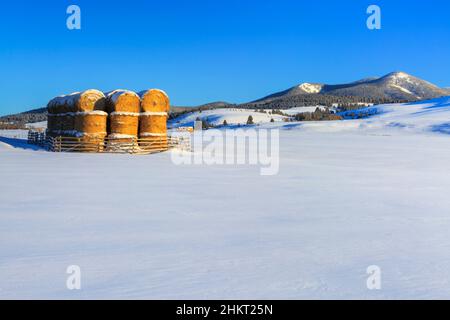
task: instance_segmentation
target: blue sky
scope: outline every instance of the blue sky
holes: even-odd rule
[[[336,1],[270,0],[239,0],[215,1],[209,0],[113,1],[97,0],[21,1],[3,1],[0,7],[0,86],[2,94],[0,101],[0,115],[43,106],[54,96],[95,87],[105,91],[117,88],[136,90],[157,87],[168,92],[174,105],[196,105],[213,101],[243,102],[253,100],[302,82],[342,83],[399,70],[407,72],[442,86],[450,86],[450,3],[444,0],[424,1],[391,0],[385,1],[344,0]],[[378,4],[382,10],[382,30],[372,32],[366,28],[366,9],[371,4]],[[66,28],[66,8],[71,4],[79,5],[82,12],[82,29],[71,31]]]

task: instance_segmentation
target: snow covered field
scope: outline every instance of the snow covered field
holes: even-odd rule
[[[27,128],[34,129],[46,129],[47,127],[47,121],[41,121],[43,122],[30,123],[26,125]]]
[[[208,121],[211,125],[219,126],[223,124],[225,119],[229,125],[245,125],[250,115],[253,117],[253,122],[256,124],[269,123],[272,119],[276,122],[281,122],[288,117],[275,114],[269,114],[270,110],[266,110],[266,113],[246,109],[230,108],[225,108],[223,109],[206,110],[201,112],[195,112],[186,114],[179,117],[175,120],[170,122],[170,126],[174,127],[187,126],[193,126],[195,121],[199,119],[203,121]],[[324,110],[325,106],[311,106],[307,107],[299,107],[281,110],[286,115],[293,116],[300,113],[313,112],[318,108]]]
[[[188,113],[179,117],[174,121],[170,121],[169,125],[173,127],[188,126],[193,126],[195,121],[199,119],[203,121],[207,121],[211,124],[216,126],[224,124],[223,123],[225,119],[228,124],[238,124],[245,125],[250,114],[253,118],[254,123],[268,123],[272,119],[277,122],[282,121],[286,117],[279,115],[269,115],[269,114],[246,109],[233,109],[230,108],[226,109],[221,109],[207,110],[200,112],[196,112]]]
[[[37,151],[10,139],[0,139],[0,298],[63,298],[72,299],[107,298],[203,299],[316,298],[361,299],[402,298],[450,298],[450,171],[448,167],[450,160],[450,99],[441,99],[424,104],[381,106],[382,114],[364,120],[300,123],[273,123],[262,126],[280,128],[280,172],[274,176],[261,176],[257,167],[245,166],[173,165],[169,153],[146,156],[91,154],[60,154]],[[79,264],[82,273],[81,290],[66,290],[66,267]],[[368,291],[366,268],[374,264],[381,268],[381,290]]]

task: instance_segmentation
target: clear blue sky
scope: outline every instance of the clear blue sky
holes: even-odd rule
[[[44,106],[52,96],[92,88],[108,91],[117,88],[136,90],[158,87],[168,92],[174,105],[195,105],[213,101],[246,102],[305,81],[314,82],[340,83],[399,70],[418,76],[441,86],[450,86],[450,3],[446,0],[421,1],[391,0],[386,1],[344,0],[336,1],[312,0],[192,0],[188,1],[174,0],[125,0],[2,1],[0,8],[0,53],[1,87],[0,115]],[[382,10],[382,31],[371,31],[366,28],[366,10],[369,4],[378,4]],[[82,12],[82,30],[72,32],[66,28],[66,8],[71,4],[80,5]]]

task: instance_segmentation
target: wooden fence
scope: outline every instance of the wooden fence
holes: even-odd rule
[[[45,146],[46,142],[46,134],[44,133],[46,132],[29,130],[28,133],[27,140],[29,144],[32,144],[41,146]]]
[[[55,136],[57,137],[36,135],[30,133],[28,142],[33,144],[40,145],[53,152],[76,152],[99,153],[111,153],[134,154],[148,154],[166,151],[173,148],[177,148],[186,151],[191,151],[191,147],[190,138],[185,136],[177,136],[138,138],[126,138],[122,139],[98,138],[73,137]]]

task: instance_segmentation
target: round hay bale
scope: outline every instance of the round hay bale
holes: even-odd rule
[[[149,90],[140,92],[139,94],[141,98],[141,112],[169,112],[170,107],[170,103],[168,95],[164,91],[157,89],[151,89]]]
[[[47,111],[49,115],[52,114],[56,114],[56,107],[58,104],[57,102],[60,97],[56,97],[49,101],[47,105]]]
[[[106,111],[106,98],[103,93],[99,91],[94,89],[90,89],[83,92],[78,95],[75,99],[76,103],[75,104],[75,111],[79,112],[102,111]]]
[[[114,112],[110,114],[110,134],[109,138],[114,139],[114,137],[123,138],[127,136],[131,138],[137,137],[138,133],[139,125],[139,113]]]
[[[62,95],[54,98],[48,103],[47,108],[49,113],[53,114],[57,114],[76,111],[76,102],[79,98],[81,94],[80,92],[76,92],[66,95]]]
[[[101,92],[95,89],[91,89],[83,92],[77,92],[66,95],[59,96],[53,99],[48,103],[47,107],[49,113],[55,114],[75,112],[106,111],[105,99],[105,95]]]
[[[159,114],[157,113],[145,113],[141,114],[139,124],[140,122],[140,131],[139,135],[140,139],[139,145],[144,149],[148,149],[149,151],[164,150],[168,150],[167,125],[167,114],[163,112]]]
[[[75,114],[73,113],[66,113],[61,115],[62,120],[61,121],[61,129],[64,136],[73,136],[75,132]]]
[[[92,136],[90,137],[106,136],[107,132],[107,113],[102,111],[92,111],[90,112],[76,112],[75,117],[74,128],[79,136]]]
[[[127,90],[118,89],[107,93],[106,98],[107,111],[111,113],[116,112],[140,113],[140,98],[135,92]]]
[[[52,115],[52,133],[55,135],[61,135],[62,129],[62,124],[63,126],[62,120],[62,116],[61,118],[60,114],[56,114]]]
[[[140,137],[163,136],[167,135],[167,113],[142,113],[140,116]]]

